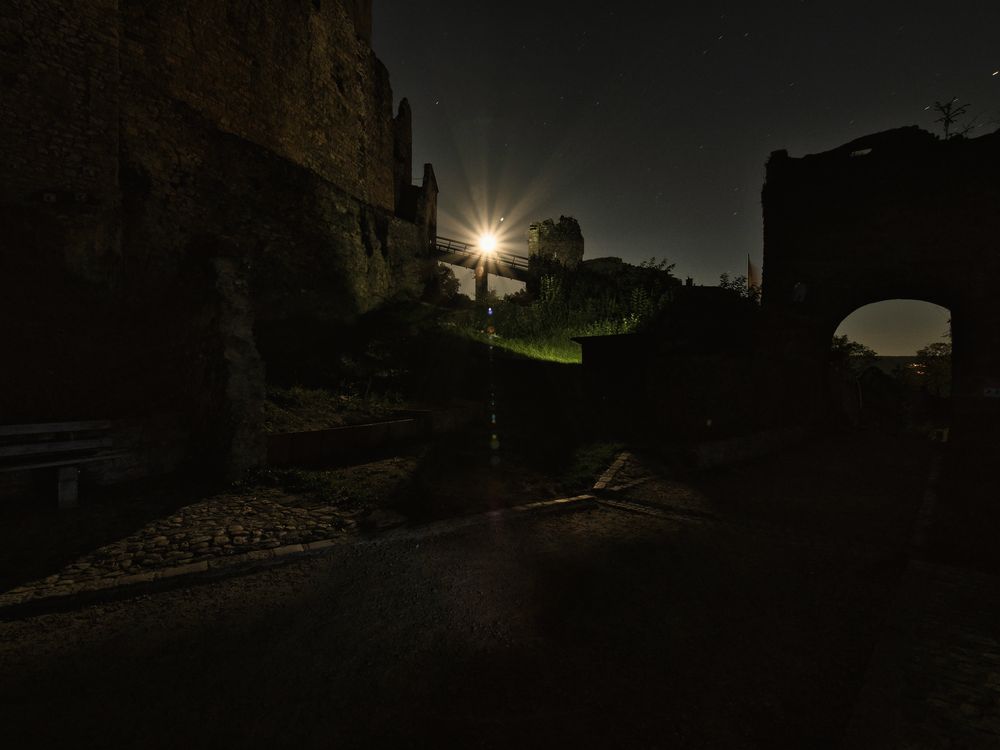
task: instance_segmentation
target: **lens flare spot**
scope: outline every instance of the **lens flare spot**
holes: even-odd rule
[[[479,246],[484,252],[491,253],[495,251],[497,247],[497,239],[493,234],[487,233],[479,236]]]

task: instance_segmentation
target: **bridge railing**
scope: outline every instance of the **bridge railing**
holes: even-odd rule
[[[456,252],[464,254],[475,254],[475,252],[470,244],[464,242],[438,236],[436,246],[439,252]]]
[[[453,253],[472,257],[481,255],[483,251],[469,243],[443,237],[437,237],[436,249],[443,254]],[[508,265],[516,269],[525,270],[529,269],[529,261],[527,257],[499,251],[494,251],[488,255],[494,261]]]

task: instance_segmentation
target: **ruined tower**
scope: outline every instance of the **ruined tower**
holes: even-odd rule
[[[1000,131],[977,138],[940,139],[913,126],[866,136],[827,152],[795,158],[782,151],[771,154],[763,194],[764,242],[762,311],[766,317],[770,351],[796,368],[776,387],[775,402],[800,403],[805,414],[822,404],[830,341],[839,323],[854,310],[871,303],[891,299],[921,299],[950,309],[954,344],[953,397],[955,436],[972,435],[995,448],[994,455],[1000,455],[1000,384],[1000,306],[997,302],[994,281],[1000,273],[1000,183],[995,179],[1000,163]]]
[[[528,246],[529,256],[556,260],[568,268],[575,268],[582,260],[584,252],[584,240],[578,221],[572,217],[560,216],[558,223],[550,219],[530,224],[528,232]]]

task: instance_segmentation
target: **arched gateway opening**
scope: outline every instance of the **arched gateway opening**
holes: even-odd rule
[[[836,415],[843,421],[854,426],[877,427],[921,433],[939,441],[947,438],[951,420],[951,377],[952,373],[951,314],[947,308],[920,300],[887,300],[865,305],[852,312],[837,327],[832,338],[830,356],[830,393]]]

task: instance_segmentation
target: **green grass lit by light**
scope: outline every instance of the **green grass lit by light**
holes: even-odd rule
[[[582,364],[582,347],[571,339],[580,336],[595,336],[628,333],[635,329],[636,321],[632,318],[599,320],[595,321],[573,321],[569,324],[546,325],[545,321],[528,319],[528,324],[514,327],[518,334],[505,336],[498,334],[491,337],[475,326],[468,323],[457,328],[465,336],[532,359],[571,364]]]
[[[582,354],[580,345],[567,339],[557,338],[532,340],[494,336],[490,340],[483,336],[483,340],[487,340],[495,347],[504,349],[520,355],[539,360],[569,364],[580,364],[582,360]]]
[[[582,351],[580,346],[571,340],[569,336],[563,337],[559,336],[544,338],[511,338],[499,336],[490,336],[483,332],[470,329],[458,329],[454,331],[459,335],[483,345],[489,345],[530,359],[567,364],[582,364]]]
[[[609,295],[601,297],[570,297],[562,293],[559,281],[549,277],[542,277],[540,297],[529,303],[515,297],[490,301],[456,312],[451,323],[463,335],[525,357],[545,361],[574,364],[582,363],[581,346],[573,341],[574,337],[616,335],[634,333],[654,309],[647,292],[635,288],[625,301]],[[488,339],[487,333],[496,334]]]

